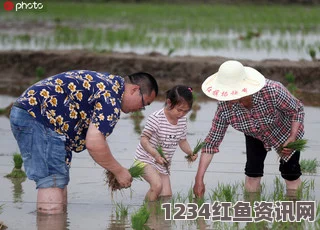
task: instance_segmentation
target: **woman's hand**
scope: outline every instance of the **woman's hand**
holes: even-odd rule
[[[291,154],[293,150],[293,149],[288,148],[284,147],[286,146],[290,143],[296,141],[296,139],[297,138],[293,137],[290,136],[285,142],[283,145],[283,148],[281,152],[283,155],[287,155],[286,156]]]
[[[203,180],[199,179],[196,178],[194,188],[193,186],[193,191],[196,197],[198,198],[202,198],[204,196],[205,190],[205,186]]]

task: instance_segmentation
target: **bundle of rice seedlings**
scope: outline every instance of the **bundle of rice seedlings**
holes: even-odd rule
[[[168,162],[165,156],[165,153],[164,153],[161,145],[158,145],[156,148],[156,149],[162,158],[164,158],[166,162],[165,161],[164,165],[166,168],[168,174],[170,175],[170,174],[168,166]]]
[[[16,153],[13,155],[14,167],[10,174],[7,174],[6,177],[11,178],[25,178],[26,176],[25,172],[20,168],[22,168],[23,160],[20,154],[18,153]]]
[[[299,151],[301,151],[305,150],[306,147],[307,149],[306,143],[307,145],[307,140],[305,139],[300,139],[302,140],[297,140],[288,144],[287,146],[281,147],[283,148],[287,148]]]
[[[138,161],[136,161],[128,170],[131,175],[133,179],[138,180],[143,180],[143,176],[144,172],[145,163]],[[120,190],[121,188],[121,187],[116,178],[114,174],[110,171],[105,170],[106,178],[106,182],[111,190],[112,191]]]
[[[199,140],[198,138],[197,143],[194,149],[193,148],[193,152],[192,155],[188,155],[184,157],[187,159],[188,163],[191,163],[192,162],[191,157],[198,153],[205,145],[205,141],[204,143],[200,138]]]
[[[307,145],[307,140],[305,139],[299,139],[301,140],[297,140],[293,142],[292,142],[285,146],[281,146],[279,151],[278,152],[279,156],[286,161],[288,161],[292,155],[293,155],[295,151],[301,151],[305,150],[306,147],[307,149],[306,143]],[[284,156],[281,152],[284,148],[288,148],[294,150],[289,156],[285,155]]]
[[[139,210],[133,214],[132,214],[131,218],[132,228],[135,229],[140,230],[138,229],[143,229],[144,224],[146,223],[149,218],[150,214],[150,211],[148,209],[146,204],[142,205]]]

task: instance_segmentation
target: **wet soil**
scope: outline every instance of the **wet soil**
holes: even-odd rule
[[[108,72],[123,76],[134,72],[141,71],[148,72],[155,76],[160,86],[160,98],[166,90],[176,84],[186,84],[194,88],[199,94],[199,99],[205,98],[200,89],[201,83],[210,75],[216,72],[221,64],[228,59],[221,57],[211,57],[177,56],[171,57],[162,55],[158,53],[151,53],[143,55],[139,55],[134,53],[98,53],[81,50],[73,50],[69,51],[0,51],[0,94],[5,94],[14,96],[18,96],[31,84],[43,78],[65,71],[76,69],[86,69],[104,72]],[[273,59],[259,61],[247,60],[239,60],[245,65],[253,67],[259,71],[267,78],[279,81],[287,86],[289,83],[286,79],[287,74],[292,73],[295,78],[295,85],[297,88],[296,96],[303,101],[304,104],[309,105],[320,106],[320,60],[308,61],[304,60],[298,61],[292,61],[284,59]],[[44,75],[40,73],[39,68],[43,69]]]

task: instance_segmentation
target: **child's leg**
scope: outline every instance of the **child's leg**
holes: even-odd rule
[[[170,197],[172,196],[172,192],[170,179],[169,175],[160,174],[161,179],[162,183],[162,189],[160,195],[162,197]]]
[[[162,190],[162,180],[158,171],[152,166],[148,164],[147,163],[144,169],[144,179],[150,184],[150,188],[146,195],[146,198],[144,198],[148,201],[153,201],[157,200],[157,199],[160,194]]]

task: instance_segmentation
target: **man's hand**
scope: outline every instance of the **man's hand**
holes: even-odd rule
[[[123,167],[122,168],[122,169],[115,174],[114,174],[117,180],[117,181],[121,187],[122,188],[127,188],[131,186],[131,183],[133,179],[131,175],[127,169]]]

